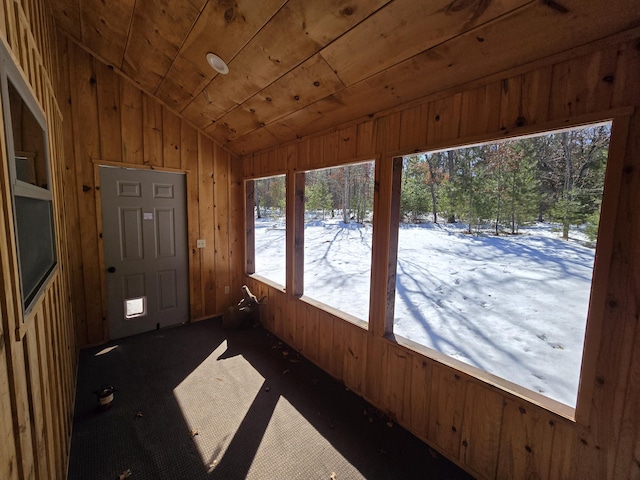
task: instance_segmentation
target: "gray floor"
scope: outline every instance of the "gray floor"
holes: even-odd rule
[[[153,479],[305,479],[343,480],[352,479],[465,479],[472,478],[397,425],[389,428],[386,418],[357,396],[260,328],[235,332],[222,331],[219,318],[127,338],[99,347],[81,351],[69,473],[69,480],[113,480],[129,469],[132,480]],[[111,385],[117,389],[111,409],[98,411],[95,390]]]

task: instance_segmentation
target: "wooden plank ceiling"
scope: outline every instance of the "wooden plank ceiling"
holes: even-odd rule
[[[52,0],[57,26],[106,63],[114,67],[238,155],[253,152],[350,121],[556,53],[640,26],[640,2],[636,0],[115,0]],[[206,52],[214,52],[229,64],[228,75],[217,74],[206,62]]]

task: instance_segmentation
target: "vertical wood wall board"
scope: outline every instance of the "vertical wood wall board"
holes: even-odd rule
[[[304,355],[312,361],[317,364],[321,362],[320,353],[321,338],[319,323],[319,317],[317,309],[310,306],[307,306],[305,314],[304,345]],[[326,361],[321,364],[327,366],[329,364]]]
[[[308,150],[306,162],[302,163],[299,168],[311,169],[315,169],[320,168],[324,165],[324,140],[323,136],[315,136],[317,137],[312,137],[307,140],[308,146]]]
[[[431,387],[431,374],[432,364],[419,355],[412,355],[411,378],[410,418],[407,419],[407,424],[411,426],[411,430],[421,438],[426,439],[429,422],[429,402],[430,398],[429,394]]]
[[[575,446],[578,441],[579,431],[571,423],[552,420],[554,430],[555,430],[551,447],[551,456],[549,466],[549,474],[548,478],[554,480],[561,480],[571,478],[578,478],[576,459],[573,457]]]
[[[369,157],[373,159],[376,155],[376,151],[375,144],[377,136],[376,133],[377,122],[373,121],[366,122],[357,124],[357,156],[360,158]]]
[[[400,114],[400,132],[399,145],[403,148],[410,148],[414,146],[423,145],[427,142],[427,122],[428,108],[424,103],[411,108],[403,110]]]
[[[306,354],[305,343],[305,331],[307,327],[307,322],[308,314],[307,316],[308,305],[302,302],[295,302],[291,307],[295,312],[293,320],[294,329],[293,336],[293,346],[299,353],[311,360],[311,358]]]
[[[40,386],[40,373],[38,368],[37,353],[35,349],[36,338],[35,335],[35,328],[32,328],[25,336],[22,340],[24,348],[26,375],[28,379],[27,385],[27,389],[29,401],[30,423],[32,440],[32,451],[34,466],[35,478],[39,478],[45,474],[46,468],[46,446],[44,440],[44,421],[42,407],[42,394]],[[41,310],[35,314],[34,324],[36,324],[42,319],[42,312]]]
[[[29,405],[30,395],[29,397],[27,382],[27,366],[25,363],[25,355],[24,344],[21,342],[15,342],[10,349],[12,355],[10,369],[14,372],[12,380],[13,387],[12,394],[14,402],[12,406],[14,429],[18,434],[17,439],[19,467],[20,474],[26,478],[35,478],[35,463],[33,447],[33,438],[31,428],[32,419],[30,414]]]
[[[265,324],[271,331],[275,333],[277,331],[276,318],[278,314],[277,295],[278,292],[272,288],[266,287],[268,305],[266,319]]]
[[[180,118],[164,106],[162,109],[162,118],[163,124],[162,128],[163,166],[166,168],[171,168],[180,169],[182,165],[182,161],[181,149],[182,145],[181,138],[181,126],[182,122]]]
[[[97,87],[97,92],[100,138],[100,154],[98,158],[105,160],[117,162],[122,161],[120,110],[120,83],[118,77],[111,74],[107,66],[99,62],[96,62],[96,76],[95,80]]]
[[[552,67],[548,66],[501,81],[502,96],[500,100],[500,127],[506,129],[543,122],[548,119],[549,96],[552,74]]]
[[[283,293],[276,289],[271,288],[269,298],[270,302],[272,302],[274,306],[273,313],[273,333],[280,338],[283,338],[284,334],[284,330],[283,326],[285,313],[282,305],[285,299]]]
[[[428,129],[427,137],[430,143],[440,143],[453,140],[458,137],[459,126],[461,118],[461,106],[462,94],[458,94],[441,100],[434,101],[429,104]]]
[[[269,152],[259,153],[254,154],[254,158],[253,167],[252,171],[247,176],[251,178],[254,177],[258,177],[262,175],[262,171],[266,168],[268,172],[268,155],[271,154],[275,160],[275,150],[270,150]]]
[[[555,423],[551,417],[535,410],[528,410],[526,404],[508,399],[504,405],[500,444],[501,444],[497,474],[497,478],[516,478],[520,476],[543,479],[548,478]]]
[[[242,163],[232,157],[230,160],[230,197],[229,210],[230,224],[229,255],[231,282],[231,292],[239,292],[244,281],[245,265],[244,260],[245,244],[246,238],[243,233],[245,229],[245,206],[244,183],[242,175]]]
[[[142,92],[134,86],[128,81],[121,80],[120,83],[121,90],[120,95],[121,103],[122,133],[122,158],[125,163],[142,165],[145,159],[143,137],[143,117]]]
[[[552,89],[554,93],[550,107],[550,114],[552,118],[558,118],[575,116],[594,111],[604,111],[610,108],[615,78],[614,74],[617,61],[617,47],[610,47],[593,54],[583,56],[570,61],[555,65],[553,70]]]
[[[91,159],[100,157],[97,104],[97,94],[95,84],[95,70],[93,60],[84,52],[75,46],[73,53],[71,72],[71,90],[91,100],[86,103],[72,102],[72,116],[74,147],[76,162],[76,187],[79,197],[79,215],[81,219],[96,219],[94,196],[94,174]],[[84,285],[87,292],[100,292],[100,268],[97,254],[92,254],[97,250],[98,240],[94,222],[81,221],[79,225],[81,233],[82,268]],[[102,300],[100,295],[85,295],[85,305],[87,321],[88,342],[94,344],[102,339]]]
[[[204,316],[215,315],[216,311],[215,304],[215,238],[214,215],[214,173],[213,156],[214,146],[213,142],[203,135],[198,134],[198,161],[199,183],[199,215],[200,237],[206,240],[209,246],[201,249],[202,299],[203,297]]]
[[[341,378],[341,375],[335,367],[335,364],[332,360],[334,356],[334,321],[332,317],[327,315],[323,312],[317,311],[317,336],[318,340],[323,339],[323,341],[318,341],[317,350],[317,364],[330,373],[334,378]]]
[[[499,92],[501,86],[499,82],[494,83],[468,91],[463,92],[461,97],[459,135],[461,138],[469,137],[489,131],[497,131],[499,127],[500,108],[499,101],[500,97]]]
[[[95,227],[97,234],[97,243],[98,262],[101,272],[106,272],[106,267],[104,257],[104,248],[102,218],[102,205],[100,197],[101,193],[100,174],[100,168],[95,162],[93,166],[95,194],[93,200],[95,203]],[[101,304],[102,310],[103,326],[102,337],[105,338],[108,334],[109,326],[107,320],[107,289],[105,281],[100,281],[100,288]]]
[[[56,474],[56,459],[58,456],[63,457],[61,452],[56,453],[54,417],[52,409],[53,401],[52,392],[55,392],[55,385],[53,385],[47,368],[42,368],[41,384],[42,398],[41,400],[44,412],[44,430],[46,446],[45,457],[47,461],[47,467],[45,475],[51,478],[55,478]],[[45,343],[48,332],[45,326],[46,320],[44,320],[52,317],[51,302],[46,300],[43,305],[45,311],[42,320],[35,325],[36,329],[38,365],[46,365],[49,360]],[[73,331],[68,333],[73,336]]]
[[[323,136],[323,151],[322,160],[321,164],[322,168],[326,168],[336,164],[338,159],[338,132],[335,130]]]
[[[297,148],[297,152],[296,171],[305,171],[309,168],[310,162],[310,154],[311,156],[310,147],[310,140],[311,139],[307,138],[302,140],[296,144]]]
[[[459,459],[462,428],[462,420],[466,387],[466,381],[462,380],[461,376],[455,373],[451,369],[435,364],[432,368],[432,387],[430,397],[430,403],[428,433],[428,438],[440,449],[448,453],[455,459]]]
[[[162,146],[163,142],[163,108],[157,101],[146,95],[142,95],[142,116],[144,164],[159,167],[163,166],[164,162],[163,157],[163,150]]]
[[[229,194],[230,180],[229,175],[231,158],[229,153],[225,151],[218,146],[214,145],[213,161],[214,165],[214,178],[213,182],[214,192],[214,224],[215,230],[214,234],[215,274],[215,298],[216,304],[215,309],[216,313],[221,314],[232,304],[231,300],[231,282],[229,256],[230,216],[230,201]],[[240,295],[235,291],[233,295]]]
[[[200,201],[199,184],[198,141],[198,132],[182,122],[181,127],[181,167],[189,172],[186,176],[187,198],[187,221],[189,233],[189,242],[190,298],[190,314],[192,319],[204,317],[201,277],[202,268],[201,250],[196,245],[196,240],[201,238],[200,233],[199,205]]]
[[[345,357],[348,353],[348,325],[341,319],[332,315],[325,315],[328,320],[330,320],[333,332],[332,343],[326,347],[331,351],[331,361],[332,373],[335,378],[346,383],[344,370],[346,361]]]
[[[406,350],[385,342],[388,346],[387,351],[387,367],[377,375],[380,375],[385,372],[383,389],[384,397],[382,404],[387,405],[394,419],[404,425],[409,424],[410,418],[411,396],[411,384],[413,356]]]
[[[75,159],[73,155],[60,155],[63,159],[61,167],[63,171],[62,175],[64,198],[64,210],[67,218],[66,235],[68,246],[69,263],[68,268],[71,281],[71,288],[74,293],[68,300],[72,303],[75,316],[75,333],[78,343],[88,344],[88,330],[85,303],[85,296],[83,276],[81,268],[82,262],[82,254],[80,244],[79,214]],[[70,64],[71,46],[65,37],[59,42],[60,74],[60,95],[67,100],[60,103],[63,115],[67,120],[63,129],[63,139],[64,151],[73,152],[75,141],[73,137],[74,130],[72,126],[70,101],[71,97]]]
[[[9,480],[13,480],[18,478],[17,458],[15,439],[16,434],[12,418],[11,395],[10,386],[9,371],[10,361],[8,357],[9,353],[6,347],[7,340],[13,337],[13,333],[7,333],[6,328],[6,322],[0,322],[0,423],[3,427],[0,431],[0,457],[2,460],[0,463],[0,476]],[[4,230],[0,227],[0,234]],[[2,313],[7,314],[3,308]]]
[[[337,132],[338,136],[338,160],[344,160],[355,159],[357,156],[357,125],[352,126],[341,129]]]
[[[640,75],[640,55],[638,55],[638,39],[634,39],[633,41],[627,42],[618,46],[618,61],[616,67],[616,71],[613,75],[614,89],[612,96],[612,106],[616,107],[630,105],[636,105],[640,104],[640,89],[637,88],[638,78]]]
[[[367,341],[368,337],[367,332],[351,324],[347,324],[346,348],[344,356],[343,377],[346,385],[349,385],[352,390],[361,395],[364,391],[364,382],[366,377],[367,361]]]
[[[640,434],[640,427],[637,422],[640,417],[640,402],[634,400],[640,397],[640,357],[640,349],[635,348],[633,353],[631,365],[631,370],[627,381],[629,386],[626,395],[624,411],[622,415],[618,445],[615,450],[616,462],[611,476],[614,478],[640,478]],[[634,343],[637,344],[640,334],[640,329],[637,324],[635,334]]]
[[[378,120],[379,128],[377,142],[377,148],[379,152],[384,153],[396,151],[400,148],[400,137],[402,116],[402,112],[395,112]]]
[[[299,339],[297,336],[297,322],[303,323],[303,319],[296,315],[295,298],[286,292],[282,295],[283,303],[284,303],[283,310],[284,317],[282,323],[283,331],[283,335],[282,339],[296,350],[300,348]]]
[[[64,370],[61,360],[62,349],[60,339],[60,332],[59,332],[56,324],[51,330],[50,347],[50,357],[53,359],[51,364],[53,371],[53,377],[56,383],[60,386],[58,390],[57,401],[60,421],[59,441],[62,447],[63,451],[68,452],[66,448],[67,436],[67,414],[65,396],[65,383]],[[51,296],[50,303],[53,310],[57,310],[55,296]]]
[[[366,382],[364,390],[365,397],[371,402],[377,405],[384,404],[384,399],[387,376],[387,371],[389,367],[388,356],[388,344],[382,339],[377,336],[369,334],[367,337],[368,344],[367,349],[368,356],[366,362]],[[345,382],[354,380],[345,376]],[[351,351],[347,351],[348,355],[355,355]]]

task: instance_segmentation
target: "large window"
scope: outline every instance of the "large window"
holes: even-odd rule
[[[248,213],[248,223],[253,225],[254,244],[248,246],[249,272],[257,274],[281,286],[286,285],[286,186],[285,175],[280,175],[247,181]]]
[[[422,153],[403,158],[401,188],[394,324],[394,333],[572,407],[576,404],[600,212],[611,125],[606,123],[530,137],[446,151]]]
[[[31,307],[38,296],[41,288],[56,265],[56,258],[52,199],[44,117],[31,93],[7,55],[2,53],[2,93],[3,115],[13,203],[13,210],[23,306],[26,311]]]
[[[304,295],[363,320],[368,321],[369,303],[373,206],[374,161],[306,172],[305,179],[304,250]]]

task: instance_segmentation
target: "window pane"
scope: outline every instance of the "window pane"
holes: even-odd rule
[[[304,277],[304,294],[367,322],[369,314],[369,294],[370,284],[373,205],[374,161],[359,164],[307,172],[305,180]]]
[[[576,403],[603,185],[610,133],[610,124],[601,125],[443,152],[427,153],[404,158],[396,287],[394,332],[457,359],[573,407]]]
[[[254,180],[254,194],[255,202],[254,215],[255,237],[255,273],[283,286],[286,284],[286,192],[285,175]]]
[[[28,306],[56,262],[54,248],[52,210],[52,205],[49,201],[17,196],[15,200],[17,233],[22,287],[25,308]]]
[[[14,149],[14,160],[17,179],[42,188],[48,189],[48,178],[47,161],[45,147],[45,134],[43,129],[36,119],[34,115],[10,81],[8,85],[10,103],[12,134]]]

